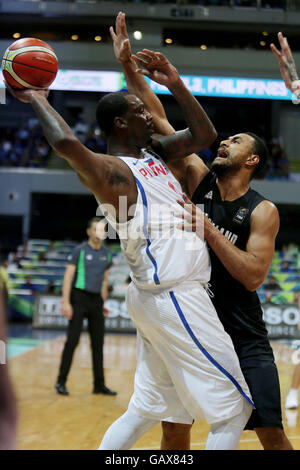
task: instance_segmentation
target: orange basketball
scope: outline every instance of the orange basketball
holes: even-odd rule
[[[20,89],[31,88],[48,88],[55,78],[58,70],[58,60],[53,50],[48,44],[41,40],[34,38],[24,38],[16,41],[8,47],[2,60],[2,70],[4,77],[8,84],[14,88]]]

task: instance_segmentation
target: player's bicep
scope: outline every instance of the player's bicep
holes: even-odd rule
[[[250,235],[246,247],[246,251],[256,257],[259,262],[260,267],[263,272],[267,273],[273,258],[275,249],[275,242],[279,227],[279,217],[277,208],[273,204],[268,201],[262,201],[253,212],[251,218],[251,224]]]
[[[104,179],[109,168],[108,163],[105,159],[105,155],[95,153],[91,151],[86,147],[74,136],[67,139],[66,140],[65,144],[60,146],[60,155],[64,157],[78,174],[87,184],[93,184],[96,178]]]

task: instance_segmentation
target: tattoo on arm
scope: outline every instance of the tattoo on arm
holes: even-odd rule
[[[298,80],[298,75],[296,69],[295,63],[294,63],[293,59],[289,58],[286,63],[286,67],[290,77],[291,81],[295,81]]]

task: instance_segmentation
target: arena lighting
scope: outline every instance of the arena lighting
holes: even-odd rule
[[[17,32],[13,34],[13,38],[18,39],[20,38],[21,34]]]
[[[102,37],[100,36],[95,36],[94,40],[98,42],[102,40]]]
[[[293,96],[291,92],[287,90],[282,80],[278,80],[262,78],[252,78],[209,76],[183,75],[181,77],[189,90],[196,96],[219,97],[242,98],[267,99],[278,100],[292,100]],[[59,70],[56,78],[50,87],[52,90],[75,91],[108,92],[118,91],[126,88],[126,83],[122,72],[108,71],[74,70]],[[145,78],[154,92],[158,94],[170,94],[167,88]],[[0,87],[4,88],[3,76],[0,73]]]
[[[206,45],[202,45],[200,46],[201,50],[206,50],[207,48],[207,46]]]
[[[262,32],[263,36],[267,36],[270,34],[266,31],[264,31]]]
[[[174,41],[170,38],[166,38],[165,41],[167,44],[172,44],[173,42]]]
[[[71,39],[75,41],[76,40],[78,40],[79,36],[75,34],[71,36]]]
[[[267,45],[266,44],[266,42],[264,41],[260,41],[260,45],[263,46]]]
[[[134,31],[133,36],[136,40],[141,40],[142,38],[142,32],[140,31]]]

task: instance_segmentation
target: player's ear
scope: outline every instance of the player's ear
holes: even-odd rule
[[[246,163],[246,165],[252,168],[254,167],[252,166],[257,166],[260,160],[259,155],[253,154],[252,154],[248,156]]]
[[[114,124],[116,128],[121,129],[126,129],[128,125],[126,118],[122,117],[115,117],[114,120]]]

